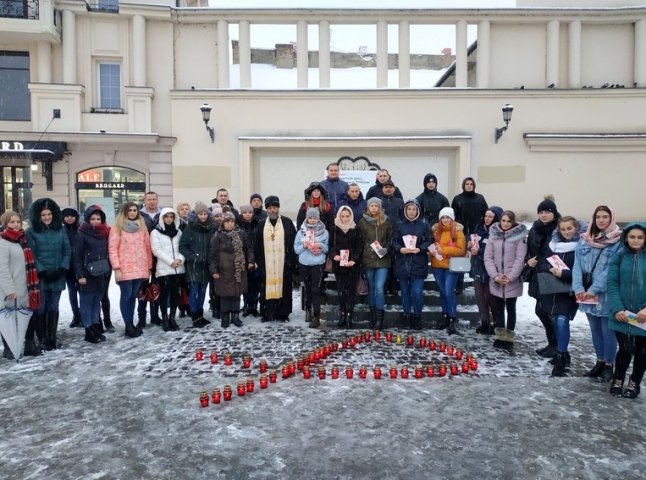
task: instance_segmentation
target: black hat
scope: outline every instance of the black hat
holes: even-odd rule
[[[545,198],[542,202],[540,202],[537,208],[537,213],[541,212],[542,211],[548,211],[552,213],[557,217],[559,216],[559,212],[558,211],[555,203],[552,198],[547,197],[549,198]]]
[[[265,202],[265,208],[269,208],[270,206],[274,206],[280,208],[280,201],[278,197],[274,195],[271,195],[266,197]]]
[[[306,199],[312,194],[313,190],[318,189],[320,192],[322,197],[326,198],[327,194],[326,190],[325,189],[320,182],[311,182],[309,186],[304,190],[305,199]]]
[[[257,198],[261,200],[261,201],[263,200],[261,195],[257,193],[255,193],[250,196],[250,203],[253,199]]]
[[[429,173],[425,175],[424,180],[424,188],[428,182],[429,184],[429,181],[433,181],[437,186],[438,180],[436,175],[432,173]]]

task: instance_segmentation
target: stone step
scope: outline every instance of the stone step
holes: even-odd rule
[[[424,290],[438,291],[438,287],[433,275],[428,275],[424,282]],[[333,274],[327,274],[326,278],[323,280],[325,289],[336,290],[337,288],[336,281]],[[465,288],[473,286],[473,279],[466,275],[464,279],[464,286]]]
[[[472,306],[476,304],[475,297],[475,291],[473,287],[466,287],[462,294],[456,296],[457,305]],[[440,295],[438,291],[434,291],[424,290],[424,306],[436,306],[440,305]],[[326,305],[339,305],[339,296],[337,290],[326,290],[325,295],[323,300]],[[401,305],[402,302],[400,293],[395,294],[385,294],[385,301],[386,305]],[[365,295],[357,297],[357,303],[365,303]]]

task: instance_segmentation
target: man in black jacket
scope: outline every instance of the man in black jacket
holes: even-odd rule
[[[423,183],[424,185],[424,190],[416,199],[420,205],[424,219],[431,229],[433,225],[439,221],[438,216],[440,210],[445,207],[449,207],[449,203],[447,198],[444,195],[437,191],[438,179],[432,172],[425,175]]]

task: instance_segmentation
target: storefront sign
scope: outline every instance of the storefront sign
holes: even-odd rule
[[[106,189],[122,190],[126,189],[136,191],[145,191],[145,182],[79,182],[75,184],[77,189],[105,190]]]
[[[77,180],[80,182],[99,182],[102,180],[102,176],[101,172],[92,170],[81,172],[77,175]]]
[[[0,149],[4,151],[17,151],[24,150],[24,145],[20,142],[19,142],[4,141],[0,142]]]

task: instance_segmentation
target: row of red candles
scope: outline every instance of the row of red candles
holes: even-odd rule
[[[448,367],[445,363],[441,363],[437,368],[432,365],[428,365],[425,370],[420,364],[416,366],[413,375],[416,379],[427,377],[432,378],[436,376],[443,377],[448,373],[453,376],[459,375],[460,371],[464,374],[478,370],[477,360],[470,355],[459,368],[457,361],[453,361]],[[231,386],[225,385],[222,393],[217,387],[213,390],[211,400],[213,404],[219,404],[222,400],[227,401],[232,400],[233,392]],[[237,396],[244,396],[255,391],[255,382],[253,378],[249,378],[246,382],[242,381],[237,384]],[[389,367],[389,379],[396,379],[399,375],[403,379],[410,378],[408,366],[402,366],[400,371],[395,365]],[[269,383],[277,383],[277,370],[271,370],[269,375],[261,374],[259,384],[261,389],[266,389]],[[296,368],[293,361],[281,368],[282,379],[287,379],[294,375]],[[200,405],[206,408],[209,404],[209,394],[203,390],[200,395]],[[345,366],[345,375],[348,380],[354,378],[354,366]],[[382,368],[376,365],[373,369],[373,377],[377,380],[382,379]],[[304,365],[302,371],[303,379],[311,379],[311,370],[309,365]],[[340,369],[336,365],[331,368],[330,377],[337,380],[340,376]],[[319,366],[317,370],[318,377],[322,380],[327,377],[327,372],[324,366]],[[368,368],[362,365],[359,369],[359,379],[366,379],[368,375]]]

